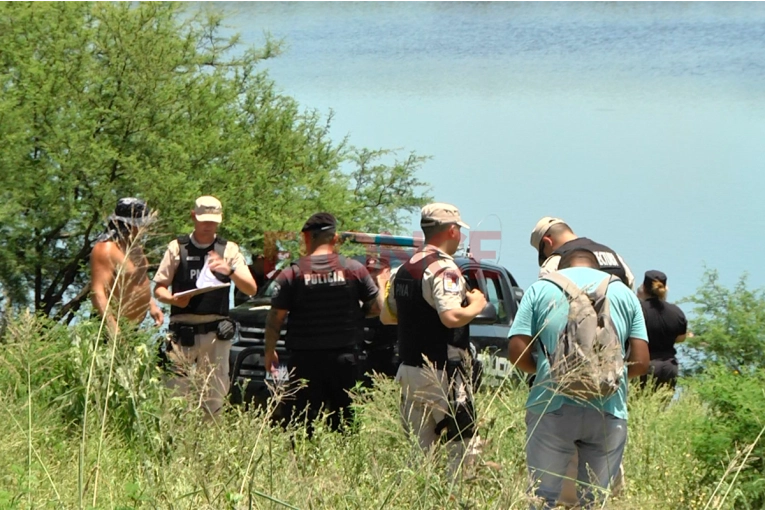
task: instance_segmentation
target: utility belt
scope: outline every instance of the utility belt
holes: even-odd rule
[[[203,335],[214,331],[219,340],[227,341],[232,339],[235,335],[236,329],[236,325],[231,319],[227,318],[211,322],[193,325],[177,323],[172,323],[168,326],[171,333],[171,341],[185,347],[193,347],[195,344],[195,337],[198,335]]]

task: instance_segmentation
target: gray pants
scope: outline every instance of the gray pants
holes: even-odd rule
[[[585,504],[595,499],[593,488],[607,489],[619,473],[627,437],[627,420],[620,419],[596,409],[587,407],[563,405],[558,410],[541,415],[528,411],[526,416],[527,434],[526,450],[529,473],[537,497],[543,500],[545,508],[554,508],[560,495],[569,464],[574,455],[579,456],[576,477],[579,486],[579,500]]]

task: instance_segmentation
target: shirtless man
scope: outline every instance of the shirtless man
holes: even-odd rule
[[[136,198],[122,198],[117,203],[114,214],[110,215],[107,230],[98,238],[92,251],[90,260],[92,281],[91,286],[93,306],[102,317],[106,317],[107,327],[114,336],[118,331],[118,318],[123,317],[136,326],[143,321],[148,310],[157,327],[164,322],[163,313],[151,295],[150,283],[147,275],[148,263],[142,247],[137,240],[139,229],[151,223],[150,211],[145,202]]]

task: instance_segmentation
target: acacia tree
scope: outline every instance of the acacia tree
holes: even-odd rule
[[[213,12],[185,12],[175,3],[122,3],[0,3],[0,225],[0,287],[6,312],[12,305],[27,306],[55,318],[70,317],[88,296],[88,261],[91,248],[118,196],[140,196],[159,212],[160,223],[148,245],[159,248],[174,234],[188,230],[190,205],[199,194],[214,194],[224,202],[225,218],[221,233],[249,247],[259,247],[265,230],[296,230],[307,215],[319,209],[334,211],[347,230],[400,229],[404,214],[414,210],[426,201],[424,184],[415,175],[423,159],[413,153],[399,162],[391,152],[351,148],[345,139],[336,144],[330,137],[331,118],[303,108],[292,98],[279,93],[259,63],[278,54],[279,44],[268,39],[261,48],[240,49],[237,37],[221,37],[221,16]]]

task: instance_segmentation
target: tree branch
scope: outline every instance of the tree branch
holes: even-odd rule
[[[90,238],[90,234],[98,219],[98,215],[95,210],[83,236],[83,244],[80,250],[77,254],[65,267],[65,274],[57,292],[53,295],[49,302],[45,303],[45,310],[46,315],[51,315],[54,306],[63,299],[63,296],[66,291],[74,282],[79,272],[80,263],[88,258],[92,249]]]
[[[74,318],[74,314],[78,311],[82,303],[89,295],[91,287],[90,283],[87,283],[75,297],[64,305],[57,313],[54,318],[56,320],[63,320],[68,324]]]

